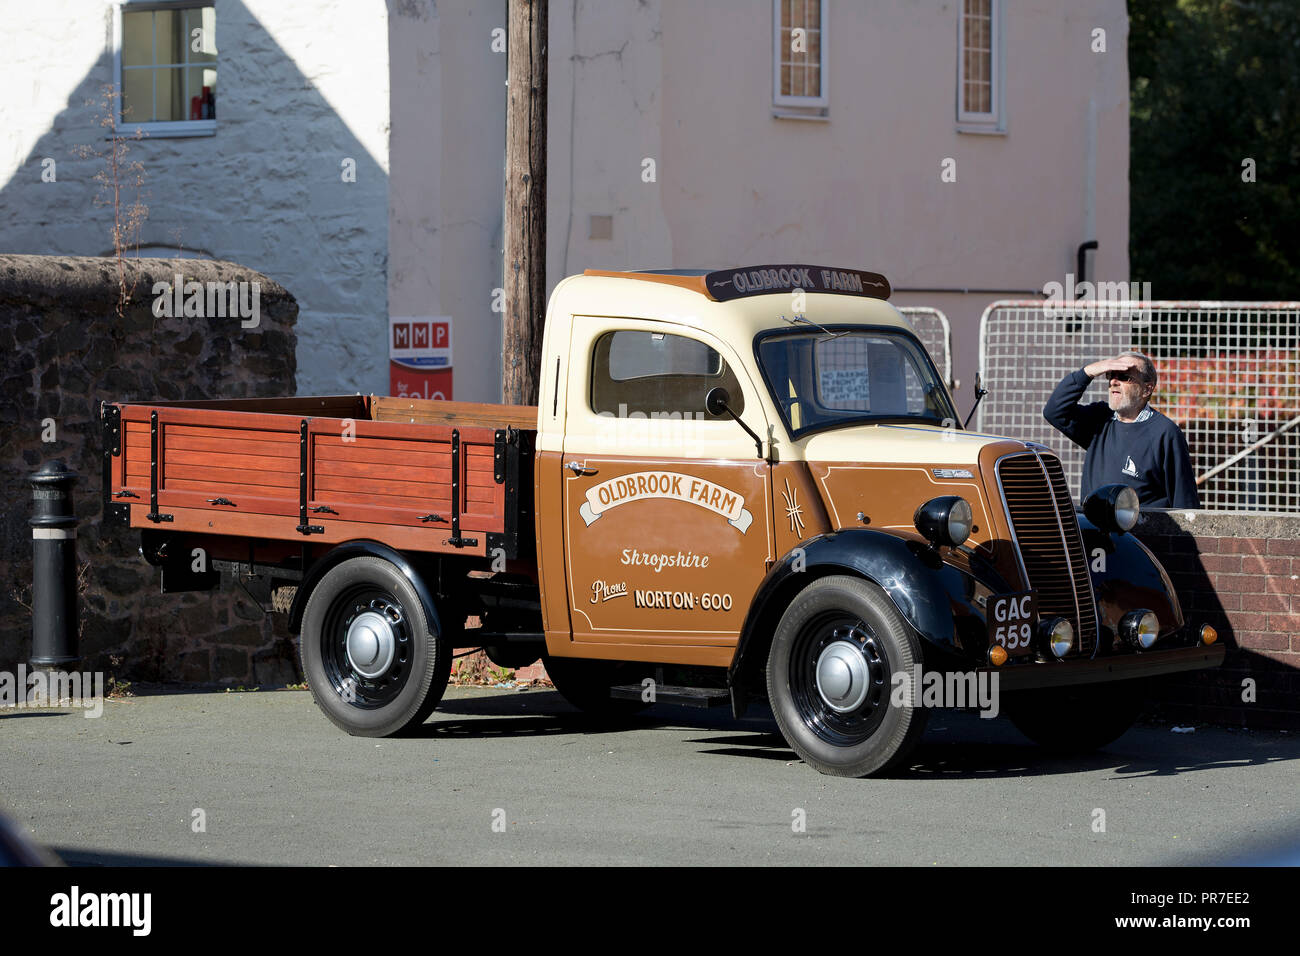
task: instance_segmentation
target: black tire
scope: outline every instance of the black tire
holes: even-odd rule
[[[1029,739],[1051,752],[1063,754],[1084,754],[1100,749],[1123,735],[1139,717],[1145,704],[1146,683],[1140,679],[1112,683],[1016,692],[1003,695],[1002,708],[1013,724]]]
[[[557,691],[574,707],[589,715],[605,717],[625,717],[639,712],[651,705],[639,699],[623,699],[610,697],[610,687],[622,684],[639,684],[642,677],[641,669],[608,661],[553,657],[543,654],[543,663],[549,678]]]
[[[307,600],[302,621],[300,651],[303,672],[316,703],[329,719],[351,735],[373,737],[392,736],[415,729],[426,720],[445,692],[450,671],[451,649],[435,632],[411,583],[396,566],[378,557],[364,556],[345,560],[324,574]],[[371,676],[364,676],[350,656],[346,645],[350,626],[367,611],[387,620],[392,651],[388,665]]]
[[[832,576],[816,580],[796,596],[783,615],[774,635],[767,666],[768,697],[777,722],[788,744],[807,764],[828,775],[858,777],[887,772],[902,764],[923,736],[927,715],[922,706],[891,706],[892,673],[912,674],[913,665],[922,661],[919,640],[880,587],[856,577]],[[833,707],[817,684],[817,664],[831,645],[840,643],[861,656],[862,680],[855,678],[852,687],[861,687],[861,701],[841,700],[846,712]]]

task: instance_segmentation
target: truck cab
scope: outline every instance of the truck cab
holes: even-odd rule
[[[122,406],[115,413],[142,443],[152,427],[151,465],[122,465],[106,450],[105,506],[146,532],[146,556],[187,555],[198,541],[245,557],[236,570],[294,584],[290,615],[314,698],[329,718],[350,733],[378,735],[407,731],[427,718],[446,686],[451,647],[480,645],[508,667],[543,658],[558,691],[583,710],[606,714],[633,711],[657,699],[726,700],[736,716],[765,698],[787,742],[806,762],[825,773],[860,776],[888,771],[903,762],[922,734],[930,703],[896,691],[927,673],[942,675],[950,688],[987,678],[1016,725],[1045,746],[1079,750],[1107,744],[1136,718],[1143,677],[1218,665],[1224,656],[1211,628],[1188,625],[1164,569],[1131,533],[1139,510],[1133,490],[1117,485],[1095,491],[1078,514],[1058,458],[1042,445],[965,430],[943,379],[907,321],[890,303],[887,279],[862,270],[787,264],[712,271],[587,272],[559,283],[548,305],[537,408],[384,399],[300,399],[272,410],[227,401],[211,409]],[[158,436],[170,417],[187,441],[206,420],[269,447],[257,429],[297,437],[295,467],[282,481],[286,500],[262,509],[287,518],[239,523],[240,484],[202,484],[193,470],[184,473],[194,503],[222,503],[162,530],[169,466]],[[224,483],[238,476],[233,459],[216,463]],[[151,500],[123,506],[109,493]]]
[[[772,293],[712,298],[705,273],[588,274],[563,281],[552,296],[546,324],[537,449],[538,552],[542,575],[548,653],[730,666],[754,596],[773,566],[801,543],[839,529],[863,527],[911,533],[915,505],[941,491],[972,487],[923,473],[924,487],[900,469],[921,460],[937,465],[968,463],[986,442],[958,430],[951,398],[909,325],[881,296],[831,294],[795,287]],[[724,390],[726,411],[710,412],[705,402],[714,389]],[[782,267],[779,276],[794,272],[807,284],[810,267]]]

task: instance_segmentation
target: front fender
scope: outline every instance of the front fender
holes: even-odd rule
[[[1098,607],[1099,623],[1117,634],[1118,622],[1124,613],[1141,607],[1155,612],[1160,623],[1159,636],[1163,638],[1181,629],[1185,623],[1179,600],[1167,573],[1149,549],[1131,533],[1108,533],[1098,529],[1081,512],[1078,516]]]
[[[781,613],[799,590],[816,578],[836,573],[854,574],[880,585],[915,632],[941,656],[975,664],[988,645],[984,611],[976,598],[1012,590],[991,567],[971,552],[945,548],[942,555],[916,536],[907,536],[859,527],[828,533],[805,541],[785,555],[767,574],[752,599],[731,669],[732,683],[736,687],[749,667],[761,667]]]

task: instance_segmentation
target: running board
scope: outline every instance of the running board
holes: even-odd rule
[[[730,692],[724,688],[704,688],[654,684],[654,703],[666,703],[693,707],[706,708],[730,706]],[[650,685],[643,686],[629,684],[610,687],[610,698],[628,700],[644,700],[643,696]]]

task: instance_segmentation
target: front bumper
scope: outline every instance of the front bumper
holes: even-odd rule
[[[1143,678],[1180,672],[1216,668],[1223,663],[1226,650],[1222,642],[1213,645],[1176,648],[1107,656],[1084,660],[1032,661],[1010,666],[979,668],[976,673],[998,674],[1000,690],[1007,691],[1066,686]]]

